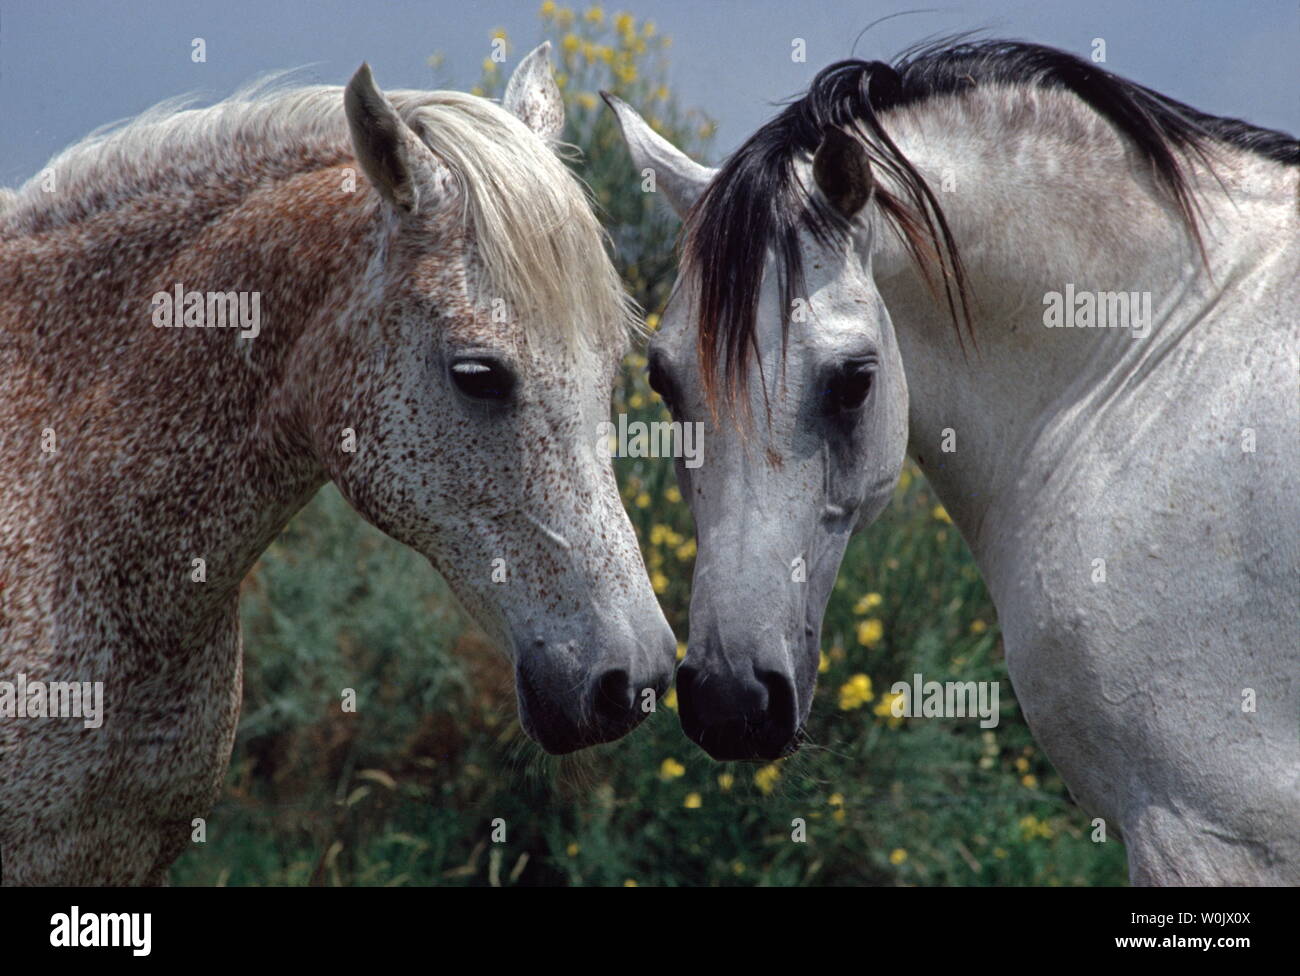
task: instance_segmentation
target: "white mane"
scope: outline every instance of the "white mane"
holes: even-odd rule
[[[605,236],[580,182],[547,144],[511,114],[486,99],[454,91],[395,91],[386,93],[402,117],[453,172],[463,192],[465,213],[486,278],[480,298],[502,297],[525,327],[571,343],[602,348],[621,340],[638,323],[635,311],[605,250]],[[343,88],[332,86],[276,87],[279,75],[258,82],[207,108],[186,108],[189,99],[166,100],[130,121],[101,128],[63,151],[16,191],[0,190],[0,239],[68,226],[141,197],[255,187],[314,167],[344,164],[354,158],[343,108]]]

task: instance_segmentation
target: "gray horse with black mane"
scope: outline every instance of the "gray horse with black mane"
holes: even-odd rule
[[[969,543],[998,608],[1011,678],[1031,729],[1082,805],[1124,836],[1135,883],[1300,883],[1300,688],[1297,326],[1300,303],[1300,143],[1292,136],[1200,112],[1055,49],[1015,42],[961,40],[910,52],[895,63],[844,61],[821,71],[807,94],[758,131],[717,171],[695,164],[653,132],[630,107],[610,97],[639,170],[647,167],[686,223],[683,272],[650,351],[651,378],[678,420],[706,422],[709,448],[703,467],[678,472],[699,532],[688,652],[677,679],[685,731],[715,758],[775,758],[796,749],[816,682],[821,617],[849,536],[888,504],[906,451],[917,461]]]

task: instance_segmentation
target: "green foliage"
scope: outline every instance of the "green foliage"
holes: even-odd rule
[[[706,885],[883,884],[1116,884],[1126,877],[1119,841],[1093,844],[1088,820],[1034,744],[1011,694],[992,605],[965,546],[915,469],[908,465],[891,509],[851,543],[825,619],[823,671],[804,749],[789,760],[764,766],[713,763],[682,735],[670,695],[639,729],[620,742],[559,760],[543,756],[518,730],[509,665],[458,612],[445,586],[424,561],[362,522],[331,487],[320,493],[264,555],[245,586],[243,609],[246,656],[244,712],[226,793],[209,820],[207,844],[193,846],[172,872],[179,884],[443,884]],[[672,283],[676,222],[640,183],[596,89],[612,89],[646,113],[660,132],[698,158],[706,158],[712,124],[679,106],[665,85],[667,41],[644,22],[543,4],[542,22],[560,61],[572,140],[584,151],[576,169],[591,188],[617,246],[616,261],[653,327]],[[615,466],[656,590],[678,637],[685,640],[694,545],[692,527],[667,461],[622,459]],[[1001,725],[986,732],[973,720],[896,719],[882,690],[918,672],[933,680],[1001,681]],[[629,355],[613,409],[644,421],[667,417],[644,379],[644,357]],[[505,78],[489,61],[478,91],[498,95]],[[358,712],[340,710],[343,688],[356,689]],[[791,841],[796,817],[806,823],[807,843]],[[497,820],[505,821],[505,843],[490,842]]]

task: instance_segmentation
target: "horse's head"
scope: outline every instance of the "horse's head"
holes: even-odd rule
[[[520,63],[501,106],[459,92],[381,94],[364,65],[345,90],[344,99],[355,157],[366,177],[357,196],[371,257],[351,297],[356,315],[341,317],[340,354],[329,376],[318,377],[312,422],[317,448],[338,488],[367,519],[429,558],[474,617],[513,657],[521,722],[548,752],[561,753],[621,737],[640,721],[671,680],[675,642],[655,599],[607,457],[596,450],[598,424],[607,420],[611,391],[633,317],[582,188],[548,144],[563,128],[563,109],[544,46]]]
[[[691,606],[689,651],[678,673],[679,710],[686,734],[717,759],[775,758],[794,750],[811,705],[818,668],[821,621],[850,533],[876,516],[889,501],[901,469],[907,442],[907,387],[893,328],[871,274],[873,175],[862,144],[836,127],[826,127],[810,153],[791,157],[785,171],[766,162],[776,154],[760,132],[717,172],[694,163],[656,134],[627,105],[611,98],[638,170],[652,169],[659,189],[687,222],[682,276],[649,352],[651,381],[678,419],[704,421],[709,432],[701,467],[677,467],[682,493],[691,505],[699,540]]]

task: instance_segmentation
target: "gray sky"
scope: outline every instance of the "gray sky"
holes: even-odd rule
[[[499,0],[275,0],[135,0],[0,0],[0,185],[14,185],[38,171],[54,153],[98,125],[132,115],[165,98],[195,91],[214,99],[271,70],[310,65],[302,79],[342,84],[361,60],[369,60],[382,87],[437,88],[425,60],[435,49],[446,53],[442,81],[466,89],[477,79],[491,28],[505,27],[515,44],[511,64],[541,37],[537,3]],[[943,4],[937,0],[822,0],[814,5],[776,0],[629,0],[623,5],[605,4],[608,14],[625,7],[639,18],[651,17],[672,39],[672,83],[685,105],[701,108],[720,122],[715,148],[724,154],[773,113],[772,103],[802,90],[821,66],[848,55],[854,38],[871,20],[896,11],[934,5],[939,11],[898,18],[876,27],[858,46],[858,56],[886,58],[926,35],[986,27],[989,34],[1048,43],[1087,56],[1094,37],[1106,39],[1108,68],[1197,107],[1300,133],[1300,7],[1295,0],[995,0]],[[195,65],[189,56],[192,37],[205,38],[208,62]],[[807,63],[793,63],[789,53],[796,36],[807,40]]]

